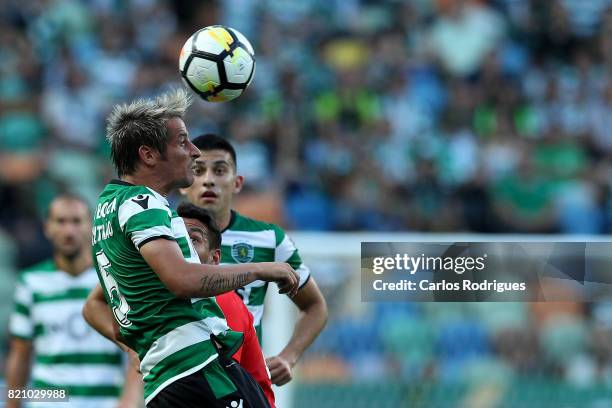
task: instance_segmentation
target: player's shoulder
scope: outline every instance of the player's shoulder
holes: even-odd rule
[[[254,240],[265,247],[277,247],[285,238],[285,232],[281,227],[275,224],[251,218],[232,210],[232,220],[228,229],[223,234],[223,239],[226,240],[232,236],[238,240],[245,239]]]
[[[233,291],[229,291],[218,295],[215,297],[217,301],[223,312],[230,312],[234,313],[241,310],[241,305],[245,306],[244,305],[240,297]]]
[[[98,198],[98,200],[94,215],[96,219],[105,217],[116,212],[119,207],[126,202],[136,197],[150,193],[145,186],[134,185],[120,180],[111,180],[104,188]]]
[[[253,319],[251,314],[242,300],[233,290],[216,296],[217,303],[222,310],[225,316],[233,322],[242,322],[241,327],[239,328],[233,328],[234,330],[243,331],[251,324]]]
[[[149,196],[159,200],[165,201],[164,197],[144,185],[135,185],[118,179],[114,179],[107,184],[100,196],[100,201],[105,201],[111,198],[117,198],[120,202],[126,201],[138,196]]]
[[[25,268],[19,272],[18,280],[22,281],[26,281],[30,277],[42,274],[51,274],[57,272],[57,268],[53,259],[48,259]]]
[[[239,213],[235,211],[232,211],[233,220],[232,220],[230,229],[234,231],[256,232],[269,231],[273,231],[277,234],[284,234],[284,230],[276,224],[263,221],[252,218]]]
[[[139,200],[148,202],[149,201],[153,201],[161,203],[165,205],[168,204],[165,198],[153,190],[145,186],[139,185],[125,185],[119,190],[117,195],[121,202],[122,203],[129,201],[138,202]]]
[[[161,209],[166,211],[170,216],[172,213],[169,204],[165,197],[151,189],[145,186],[130,185],[123,189],[123,191],[117,196],[118,200],[119,218],[126,213],[131,214],[136,213],[150,209]]]
[[[43,273],[56,272],[57,270],[54,260],[50,258],[30,266],[23,269],[21,273],[34,273],[38,272]]]

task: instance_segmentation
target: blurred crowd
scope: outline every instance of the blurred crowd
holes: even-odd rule
[[[305,357],[299,368],[301,382],[317,384],[316,395],[300,394],[308,402],[298,406],[307,407],[320,400],[341,399],[338,392],[325,392],[324,384],[355,384],[346,388],[353,396],[344,395],[343,402],[324,406],[351,407],[350,401],[365,399],[369,401],[361,406],[470,407],[476,406],[497,407],[608,407],[612,402],[612,308],[610,303],[586,304],[568,301],[541,303],[376,303],[364,317],[333,319]],[[322,391],[326,394],[322,399],[318,396]]]
[[[39,220],[50,197],[61,190],[73,190],[93,200],[112,173],[104,136],[106,115],[114,103],[154,94],[180,83],[177,67],[178,51],[187,37],[200,27],[221,22],[240,30],[255,44],[257,64],[256,78],[247,93],[228,104],[195,103],[187,122],[192,135],[214,131],[232,139],[237,147],[240,172],[247,177],[247,195],[273,197],[274,219],[290,229],[333,230],[605,233],[612,231],[610,182],[612,138],[612,83],[608,75],[612,65],[612,8],[609,0],[529,0],[299,1],[187,1],[37,0],[25,2],[2,0],[0,10],[0,226],[19,243],[21,265],[41,252]]]

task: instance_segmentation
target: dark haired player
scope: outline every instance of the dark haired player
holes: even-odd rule
[[[190,202],[207,210],[222,231],[222,263],[236,265],[251,262],[255,263],[276,261],[289,263],[299,275],[300,279],[298,294],[291,299],[301,312],[290,341],[278,355],[267,359],[273,383],[277,385],[283,385],[291,380],[293,367],[304,351],[314,340],[323,328],[327,319],[327,309],[325,300],[306,266],[302,262],[297,249],[291,240],[279,226],[259,221],[242,215],[232,209],[233,196],[241,191],[245,178],[237,173],[237,160],[234,147],[225,139],[211,133],[194,138],[193,142],[200,152],[194,166],[195,181],[189,188],[180,189]],[[259,280],[246,285],[236,291],[254,316],[256,329],[261,343],[261,324],[264,311],[264,300],[269,283]]]

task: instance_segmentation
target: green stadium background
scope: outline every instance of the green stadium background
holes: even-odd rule
[[[300,0],[225,1],[87,0],[0,0],[0,280],[0,321],[6,327],[17,271],[47,257],[51,251],[42,234],[41,221],[50,198],[62,191],[75,191],[94,203],[101,186],[113,176],[104,137],[104,119],[113,104],[139,96],[152,96],[180,83],[177,66],[178,53],[185,39],[199,27],[221,23],[240,30],[254,44],[258,68],[249,90],[237,100],[222,105],[196,101],[186,121],[191,135],[215,131],[232,139],[247,186],[235,206],[246,214],[279,224],[292,233],[329,303],[330,322],[301,360],[286,397],[286,407],[612,407],[612,303],[579,303],[571,291],[563,303],[467,303],[459,304],[361,303],[357,243],[365,232],[389,241],[392,233],[409,233],[413,240],[426,233],[525,234],[606,235],[612,232],[612,80],[612,9],[608,0]],[[269,352],[278,352],[278,338],[292,328],[274,306],[265,323]],[[6,352],[7,330],[3,330],[2,341]]]

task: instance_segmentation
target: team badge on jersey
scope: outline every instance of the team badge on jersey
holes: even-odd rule
[[[254,256],[254,246],[247,242],[237,242],[232,245],[231,250],[231,254],[234,260],[239,263],[246,263],[251,262]]]

